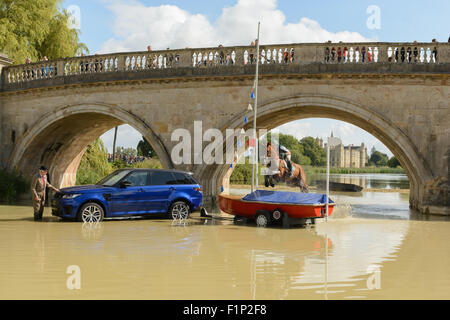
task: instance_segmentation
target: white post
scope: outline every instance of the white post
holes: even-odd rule
[[[253,162],[252,171],[252,182],[251,191],[253,194],[254,188],[255,185],[257,191],[258,185],[258,143],[256,129],[257,108],[258,96],[258,83],[259,61],[259,46],[260,22],[258,22],[257,45],[257,63],[256,68],[255,91],[255,95],[254,118],[253,124],[254,130],[254,143],[255,141],[254,154],[255,158]]]
[[[328,137],[327,146],[327,169],[326,194],[326,219],[324,220],[328,221],[329,211],[329,191],[330,173],[330,140]]]

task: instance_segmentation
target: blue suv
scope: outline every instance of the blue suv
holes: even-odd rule
[[[107,218],[129,216],[141,216],[151,214],[164,214],[173,219],[187,219],[191,212],[202,209],[202,187],[193,177],[191,173],[173,170],[143,169],[122,169],[114,172],[94,185],[79,186],[61,189],[61,193],[56,194],[52,202],[52,215],[67,219],[75,219],[81,222],[96,222]]]

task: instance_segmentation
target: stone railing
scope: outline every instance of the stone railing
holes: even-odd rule
[[[2,73],[3,83],[10,84],[60,77],[67,77],[78,75],[119,72],[138,72],[146,70],[150,72],[157,69],[180,68],[207,68],[221,66],[242,66],[256,64],[256,46],[234,47],[224,47],[220,46],[215,48],[207,48],[141,52],[120,53],[77,57],[6,67]],[[308,44],[260,45],[260,64],[309,64],[313,63],[332,64],[433,64],[450,63],[450,43],[349,43],[328,43],[319,44],[315,43]]]

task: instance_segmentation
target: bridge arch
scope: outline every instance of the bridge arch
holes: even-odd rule
[[[27,175],[33,174],[39,165],[44,164],[50,167],[50,174],[55,185],[61,187],[70,186],[75,184],[77,169],[88,144],[110,129],[122,124],[128,124],[141,133],[149,142],[157,153],[164,168],[173,168],[173,164],[164,144],[150,126],[142,119],[119,106],[97,103],[88,103],[62,106],[40,117],[21,138],[17,143],[8,161],[8,167]]]
[[[324,95],[309,95],[305,94],[264,101],[258,108],[257,127],[270,130],[288,122],[308,118],[329,118],[344,121],[359,127],[371,134],[385,144],[398,159],[408,176],[411,185],[410,202],[412,207],[417,208],[424,198],[424,185],[433,178],[432,172],[418,150],[409,138],[400,128],[380,114],[375,112],[361,104],[344,98]],[[209,187],[213,188],[213,194],[219,193],[224,182],[231,174],[230,165],[217,165],[213,167],[198,168],[197,175],[203,177],[202,181],[207,182]],[[246,114],[249,120],[249,124],[253,124],[253,111],[238,116],[231,120],[225,128],[238,128],[242,126],[242,120]],[[234,146],[226,146],[229,148]]]

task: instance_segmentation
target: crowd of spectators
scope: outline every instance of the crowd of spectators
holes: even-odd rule
[[[123,154],[117,154],[115,155],[115,159],[113,159],[113,154],[108,154],[108,162],[110,162],[110,163],[115,161],[118,160],[124,163],[124,164],[131,165],[145,161],[147,158],[143,156],[135,156]]]

